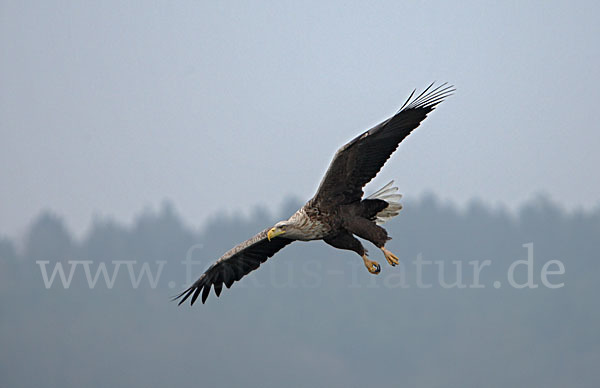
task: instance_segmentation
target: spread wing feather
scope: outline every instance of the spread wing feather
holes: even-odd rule
[[[433,88],[433,83],[414,99],[414,91],[395,115],[356,137],[337,151],[312,201],[315,206],[322,209],[330,208],[360,200],[363,195],[363,187],[374,178],[404,138],[408,136],[427,116],[437,105],[454,92],[454,87],[444,84]]]
[[[202,303],[204,303],[208,297],[211,289],[214,285],[215,294],[219,297],[224,284],[228,289],[235,281],[239,281],[243,276],[256,269],[269,258],[287,245],[294,241],[293,240],[281,237],[276,237],[268,241],[267,236],[268,228],[228,251],[213,264],[187,289],[172,299],[175,300],[180,299],[179,306],[191,296],[191,306],[202,293]]]

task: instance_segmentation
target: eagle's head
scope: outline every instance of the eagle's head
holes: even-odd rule
[[[287,238],[291,231],[291,235],[295,229],[294,224],[288,220],[284,220],[286,221],[281,221],[275,224],[267,233],[267,237],[269,241],[277,236],[284,235],[288,234]]]

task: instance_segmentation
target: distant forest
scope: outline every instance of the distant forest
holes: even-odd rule
[[[224,252],[278,220],[288,217],[301,203],[291,200],[277,216],[258,208],[250,216],[216,215],[198,229],[184,223],[172,204],[166,203],[157,211],[145,211],[128,227],[107,219],[96,220],[85,237],[75,240],[58,214],[41,213],[20,242],[0,237],[0,386],[89,386],[171,386],[197,380],[204,386],[369,386],[370,374],[389,385],[424,386],[596,386],[600,379],[600,333],[599,276],[600,210],[567,212],[543,196],[524,204],[515,215],[474,202],[461,210],[430,195],[406,202],[400,216],[384,225],[393,238],[387,246],[404,262],[402,266],[391,268],[376,248],[365,242],[372,258],[382,263],[380,276],[369,275],[355,253],[336,250],[321,242],[292,244],[217,298],[212,292],[206,304],[177,306],[169,299]],[[558,274],[558,265],[546,267],[556,272],[547,278],[559,288],[545,287],[540,276],[545,263],[553,260],[562,263],[565,273]],[[536,287],[513,288],[506,279],[511,263],[527,260],[531,254],[531,268],[524,263],[514,266],[514,281],[524,286],[531,276]],[[67,288],[57,272],[50,285],[49,278],[59,262],[68,276],[74,262],[78,262]],[[476,286],[471,262],[486,262]],[[187,274],[185,260],[198,261]],[[418,271],[415,261],[432,263]],[[98,268],[104,262],[108,279]],[[149,273],[139,275],[145,262]]]

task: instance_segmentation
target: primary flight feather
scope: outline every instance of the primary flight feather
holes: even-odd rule
[[[395,115],[356,137],[337,151],[314,197],[288,219],[281,221],[228,251],[213,264],[187,289],[175,297],[181,304],[191,297],[191,305],[201,295],[204,304],[212,287],[218,297],[224,285],[228,288],[236,281],[257,268],[281,249],[296,240],[307,241],[321,239],[336,248],[354,251],[361,256],[368,271],[373,274],[380,273],[380,264],[368,258],[365,248],[355,236],[368,240],[381,250],[389,264],[393,266],[398,264],[398,258],[384,247],[389,238],[387,232],[380,224],[397,215],[401,208],[399,202],[400,196],[391,182],[370,196],[363,199],[363,187],[374,178],[404,138],[416,128],[436,106],[456,90],[445,83],[435,88],[432,84],[416,97],[414,91]]]

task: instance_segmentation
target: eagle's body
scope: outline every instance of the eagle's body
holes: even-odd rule
[[[200,294],[204,304],[213,285],[217,296],[221,294],[223,283],[228,288],[284,247],[294,241],[322,240],[336,248],[354,251],[362,257],[368,271],[377,275],[380,271],[380,264],[367,258],[366,250],[356,236],[371,242],[383,252],[388,262],[393,266],[399,262],[397,257],[385,248],[385,243],[390,239],[385,229],[379,225],[397,215],[401,208],[399,202],[400,196],[391,182],[370,196],[363,199],[363,187],[373,179],[404,138],[409,135],[434,108],[455,90],[450,86],[443,85],[432,89],[433,84],[413,100],[414,92],[395,115],[355,138],[338,150],[314,197],[287,220],[281,221],[228,251],[205,271],[194,284],[175,298],[182,298],[180,304],[190,297],[192,305]]]

